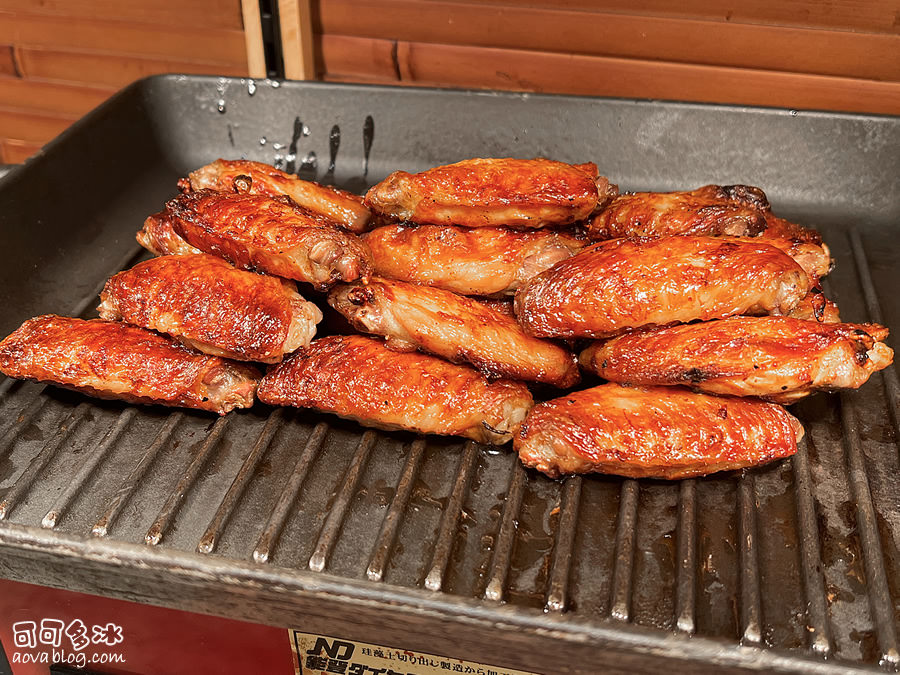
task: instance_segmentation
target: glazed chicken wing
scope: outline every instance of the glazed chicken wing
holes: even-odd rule
[[[179,254],[189,254],[202,253],[199,249],[192,246],[179,235],[175,231],[165,211],[149,216],[145,221],[143,227],[136,235],[136,239],[141,246],[157,256]]]
[[[806,296],[786,315],[792,318],[825,323],[836,323],[840,322],[839,310],[836,304],[827,298],[819,287],[817,286],[810,289]]]
[[[525,384],[502,380],[491,382],[471,368],[452,364],[435,357],[414,352],[400,353],[390,350],[379,340],[361,336],[332,336],[317,340],[268,370],[260,385],[258,396],[264,403],[317,409],[355,420],[364,425],[384,429],[404,429],[424,433],[463,436],[483,443],[502,444],[510,440],[534,402]]]
[[[419,226],[389,225],[373,230],[362,237],[372,252],[374,270],[379,276],[433,286],[465,295],[512,295],[519,286],[530,278],[578,252],[588,243],[573,234],[551,230],[519,231],[501,227],[470,229],[452,226]]]
[[[293,282],[236,269],[222,259],[202,253],[190,255],[172,255],[149,260],[109,278],[101,295],[100,317],[110,320],[124,320],[129,323],[168,334],[205,353],[241,360],[273,363],[281,360],[284,355],[309,344],[322,317],[321,310],[301,297]]]
[[[263,163],[246,160],[229,160],[219,159],[189,174],[189,179],[183,179],[178,183],[181,187],[195,190],[210,189],[227,192],[232,191],[235,178],[246,177],[250,179],[250,193],[274,197],[285,195],[301,206],[321,214],[350,231],[358,233],[368,229],[372,214],[363,204],[362,197],[340,189],[303,180]]]
[[[758,237],[734,237],[735,240],[757,244],[762,243],[768,244],[784,252],[797,262],[808,274],[813,285],[817,284],[818,280],[830,273],[834,264],[827,245],[785,237],[774,237],[764,234]]]
[[[813,229],[807,228],[779,217],[775,216],[769,211],[766,215],[766,229],[761,235],[766,238],[783,238],[811,244],[822,245],[822,238],[819,232]]]
[[[735,317],[729,319],[630,333],[591,346],[582,352],[580,360],[584,367],[610,381],[638,385],[688,385],[697,390],[714,394],[759,397],[787,405],[816,391],[857,388],[866,382],[871,374],[890,365],[894,352],[883,343],[889,330],[876,324],[825,324],[783,317]]]
[[[654,191],[621,194],[589,221],[586,228],[593,239],[602,240],[626,237],[689,235],[724,235],[745,236],[758,234],[766,228],[766,212],[769,206],[766,196],[759,188],[742,185],[717,186],[709,185],[690,191],[659,193]]]
[[[527,417],[514,441],[514,447],[523,463],[554,477],[564,474],[598,472],[637,478],[680,479],[761,464],[794,454],[804,431],[800,423],[780,406],[759,400],[705,395],[678,388],[657,387],[631,388],[611,383],[570,394],[534,407]]]
[[[434,168],[415,174],[397,171],[369,190],[365,198],[366,205],[374,212],[393,219],[425,224],[485,227],[501,225],[524,228],[539,228],[553,224],[567,224],[586,218],[597,206],[601,194],[607,194],[609,183],[605,178],[599,177],[594,164],[572,165],[545,159],[473,159]]]
[[[513,318],[484,305],[479,301],[443,290],[396,281],[373,279],[366,285],[359,284],[336,286],[329,294],[329,303],[346,317],[357,330],[386,337],[388,346],[394,349],[409,351],[417,348],[455,362],[468,362],[490,377],[501,377],[546,383],[561,387],[570,387],[579,380],[578,368],[573,354],[556,344],[528,336]]]
[[[180,195],[166,203],[167,213],[176,232],[193,246],[223,258],[244,269],[256,269],[282,277],[310,283],[323,290],[336,282],[368,278],[371,267],[370,254],[365,244],[354,235],[337,229],[327,218],[295,204],[285,197],[274,198],[258,195],[201,190]]]
[[[197,353],[162,335],[123,323],[45,315],[30,319],[0,343],[0,372],[10,377],[51,383],[101,398],[125,400],[131,402],[195,408],[224,414],[235,408],[246,408],[252,405],[260,373],[253,367],[213,356]]]
[[[721,238],[680,236],[666,238],[637,240],[619,239],[595,244],[534,278],[520,288],[515,297],[515,314],[527,332],[538,337],[606,337],[634,328],[727,317],[738,314],[785,314],[798,304],[810,288],[810,280],[802,268],[784,253],[770,245],[729,241]]]

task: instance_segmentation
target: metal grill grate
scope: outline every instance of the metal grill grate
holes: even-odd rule
[[[572,659],[616,644],[616,654],[696,655],[697,664],[819,672],[898,666],[897,622],[900,510],[893,502],[897,486],[898,378],[893,367],[878,375],[860,392],[820,396],[794,407],[808,432],[795,458],[766,468],[674,483],[596,476],[553,481],[522,468],[511,452],[455,440],[361,430],[351,423],[305,411],[258,408],[216,419],[204,414],[91,401],[73,393],[7,380],[0,383],[0,544],[8,551],[38,547],[42,530],[87,564],[103,559],[136,560],[135,545],[146,551],[145,573],[161,584],[176,567],[204,571],[213,586],[243,578],[242,598],[265,595],[268,584],[314,592],[344,588],[361,603],[405,602],[438,614],[500,624],[519,621],[533,633],[565,640]],[[825,293],[839,302],[847,320],[885,321],[863,231],[825,230],[839,264]],[[72,315],[88,315],[105,277],[134,263],[141,252],[131,249],[73,309]],[[127,596],[111,567],[105,590]],[[291,613],[284,608],[267,619],[278,624]],[[8,561],[4,573],[16,577],[20,568]],[[230,614],[237,602],[210,609]],[[57,584],[50,574],[35,579]]]

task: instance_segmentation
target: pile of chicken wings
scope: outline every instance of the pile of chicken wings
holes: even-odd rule
[[[550,475],[599,472],[635,477],[682,478],[759,464],[793,454],[804,429],[782,406],[815,392],[858,387],[893,360],[880,325],[840,323],[837,307],[824,296],[818,282],[832,267],[830,252],[818,233],[774,216],[763,190],[746,185],[708,186],[681,193],[621,193],[593,165],[507,158],[468,160],[413,174],[397,170],[363,197],[298,178],[258,162],[217,160],[179,181],[181,193],[146,220],[136,239],[156,256],[110,278],[101,294],[100,319],[86,320],[50,315],[30,319],[0,344],[0,369],[6,376],[49,382],[101,397],[227,412],[255,402],[328,411],[370,427],[462,436],[492,445],[512,442],[523,463]],[[315,338],[327,301],[358,333]],[[606,383],[579,388],[583,372]]]

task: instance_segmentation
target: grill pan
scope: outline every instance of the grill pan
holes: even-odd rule
[[[755,470],[675,483],[596,476],[553,481],[521,467],[511,452],[451,439],[377,432],[317,412],[256,408],[225,417],[91,400],[74,393],[6,379],[0,391],[0,576],[18,580],[546,673],[688,669],[694,672],[765,671],[821,673],[897,669],[900,604],[900,491],[897,370],[891,366],[857,392],[816,396],[792,407],[808,432],[795,458]],[[838,263],[826,286],[847,321],[877,321],[899,329],[900,118],[659,102],[161,75],[134,84],[79,122],[30,161],[0,180],[0,333],[7,334],[29,316],[50,312],[91,317],[104,279],[142,258],[133,234],[173,191],[176,178],[218,157],[247,157],[360,192],[398,167],[413,171],[474,156],[546,156],[569,162],[593,161],[624,189],[678,189],[710,183],[746,183],[764,186],[778,214],[820,228]]]

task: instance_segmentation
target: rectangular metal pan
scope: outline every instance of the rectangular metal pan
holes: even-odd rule
[[[263,407],[225,417],[96,401],[63,390],[5,381],[0,390],[0,576],[545,673],[652,670],[838,672],[896,667],[900,577],[900,513],[897,441],[898,373],[891,367],[858,392],[817,396],[794,407],[808,433],[796,458],[757,470],[677,483],[597,477],[553,481],[521,468],[512,453],[457,441],[375,432],[312,411],[276,411]],[[641,101],[165,76],[136,82],[0,181],[0,331],[6,335],[28,317],[46,312],[90,316],[106,277],[141,258],[133,233],[175,190],[176,178],[217,157],[257,159],[359,192],[397,168],[414,170],[475,156],[544,156],[571,162],[593,161],[624,189],[688,189],[708,183],[748,183],[765,187],[777,213],[822,231],[838,262],[828,284],[846,319],[900,326],[900,191],[900,118]]]

